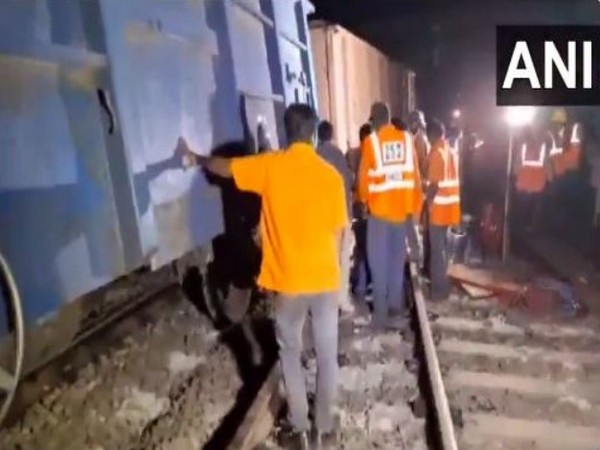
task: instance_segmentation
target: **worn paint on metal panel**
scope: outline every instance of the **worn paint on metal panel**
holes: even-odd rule
[[[238,0],[226,0],[228,19],[232,41],[237,86],[246,96],[266,99],[273,94],[281,96],[285,104],[296,102],[307,102],[315,106],[312,73],[312,62],[307,48],[308,37],[306,26],[306,19],[302,16],[308,9],[305,2],[297,0],[283,0],[279,1],[265,0],[258,1]],[[280,122],[281,109],[278,105],[279,100],[274,98],[272,104],[262,101],[261,112],[255,117],[247,117],[250,127],[257,123],[260,114],[263,118],[275,117],[275,122]],[[277,140],[283,144],[285,140],[280,126],[278,132]],[[247,70],[248,66],[254,67],[252,71]]]
[[[32,322],[58,310],[62,304],[108,282],[125,269],[111,182],[106,161],[106,153],[95,85],[96,78],[103,69],[104,58],[96,52],[99,48],[88,35],[77,3],[50,1],[0,3],[0,144],[0,159],[4,168],[0,173],[0,248],[11,264],[25,300],[24,309],[27,321]]]
[[[118,106],[123,124],[123,134],[128,156],[132,163],[139,218],[145,251],[155,265],[163,264],[200,244],[204,244],[222,231],[220,199],[199,172],[183,171],[180,161],[174,159],[174,150],[178,137],[183,137],[200,153],[207,154],[214,145],[211,107],[217,88],[213,70],[213,62],[218,50],[215,34],[207,25],[205,2],[155,2],[133,1],[124,3],[110,0],[100,2],[106,25],[109,56],[120,63],[112,66]],[[235,104],[229,111],[235,113]]]

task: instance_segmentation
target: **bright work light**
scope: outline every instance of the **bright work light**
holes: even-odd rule
[[[514,106],[512,107],[508,107],[506,111],[506,120],[509,125],[513,127],[518,127],[527,125],[531,123],[534,117],[535,113],[535,108],[531,106]]]

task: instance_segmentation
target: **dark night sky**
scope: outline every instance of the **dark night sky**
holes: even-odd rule
[[[469,117],[487,117],[495,112],[495,26],[513,24],[600,24],[600,2],[596,0],[377,0],[312,0],[316,8],[316,17],[340,24],[373,44],[385,53],[415,69],[417,75],[419,106],[431,113],[442,116],[454,106],[461,106]]]

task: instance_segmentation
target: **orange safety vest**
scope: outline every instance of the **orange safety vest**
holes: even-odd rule
[[[416,215],[420,214],[422,199],[418,167],[415,163],[416,157],[412,137],[406,132],[400,131],[390,124],[371,134],[363,143],[363,152],[359,174],[359,189],[361,200],[366,203],[370,214],[376,217],[392,222],[402,222],[410,215]]]
[[[573,170],[577,170],[580,166],[581,150],[581,134],[580,136],[581,127],[579,123],[575,123],[572,127],[569,142],[563,156],[564,166],[567,171]]]
[[[435,148],[433,151],[439,151],[442,157],[444,178],[438,182],[438,189],[436,195],[434,196],[430,211],[430,220],[433,225],[448,226],[459,225],[461,212],[460,207],[460,186],[458,165],[459,156],[457,151],[453,150],[458,148],[456,146],[450,147],[447,141],[444,146]]]
[[[529,193],[537,193],[542,192],[545,187],[547,179],[545,170],[546,144],[542,144],[538,153],[534,153],[535,149],[533,146],[523,143],[521,148],[520,163],[516,176],[516,186],[518,191]]]
[[[559,176],[571,170],[576,170],[580,167],[581,147],[580,124],[576,123],[571,127],[570,132],[569,141],[565,144],[564,140],[565,130],[562,130],[559,136],[560,141],[558,146],[554,137],[551,133],[551,143],[550,158],[554,172]]]
[[[566,168],[564,162],[564,153],[563,148],[564,134],[564,130],[561,130],[559,134],[559,145],[557,144],[555,136],[551,131],[549,134],[551,143],[550,141],[551,149],[550,147],[549,157],[553,171],[556,176],[561,176],[566,172]]]

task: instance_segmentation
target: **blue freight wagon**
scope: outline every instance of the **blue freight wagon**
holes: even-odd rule
[[[306,15],[313,9],[308,0],[3,0],[0,4],[0,251],[10,264],[22,296],[27,335],[25,373],[44,362],[79,335],[85,323],[83,301],[102,303],[107,298],[94,298],[90,293],[143,266],[161,267],[192,250],[209,246],[212,239],[224,230],[220,194],[198,171],[184,171],[173,152],[180,136],[205,155],[220,143],[242,139],[246,130],[253,134],[261,122],[274,148],[282,144],[281,114],[286,104],[296,101],[315,103],[313,70],[309,49]],[[5,341],[9,335],[6,317],[0,313],[0,334]],[[112,295],[119,302],[127,302],[127,296]],[[100,307],[95,316],[106,313]],[[0,356],[6,358],[5,344]]]

